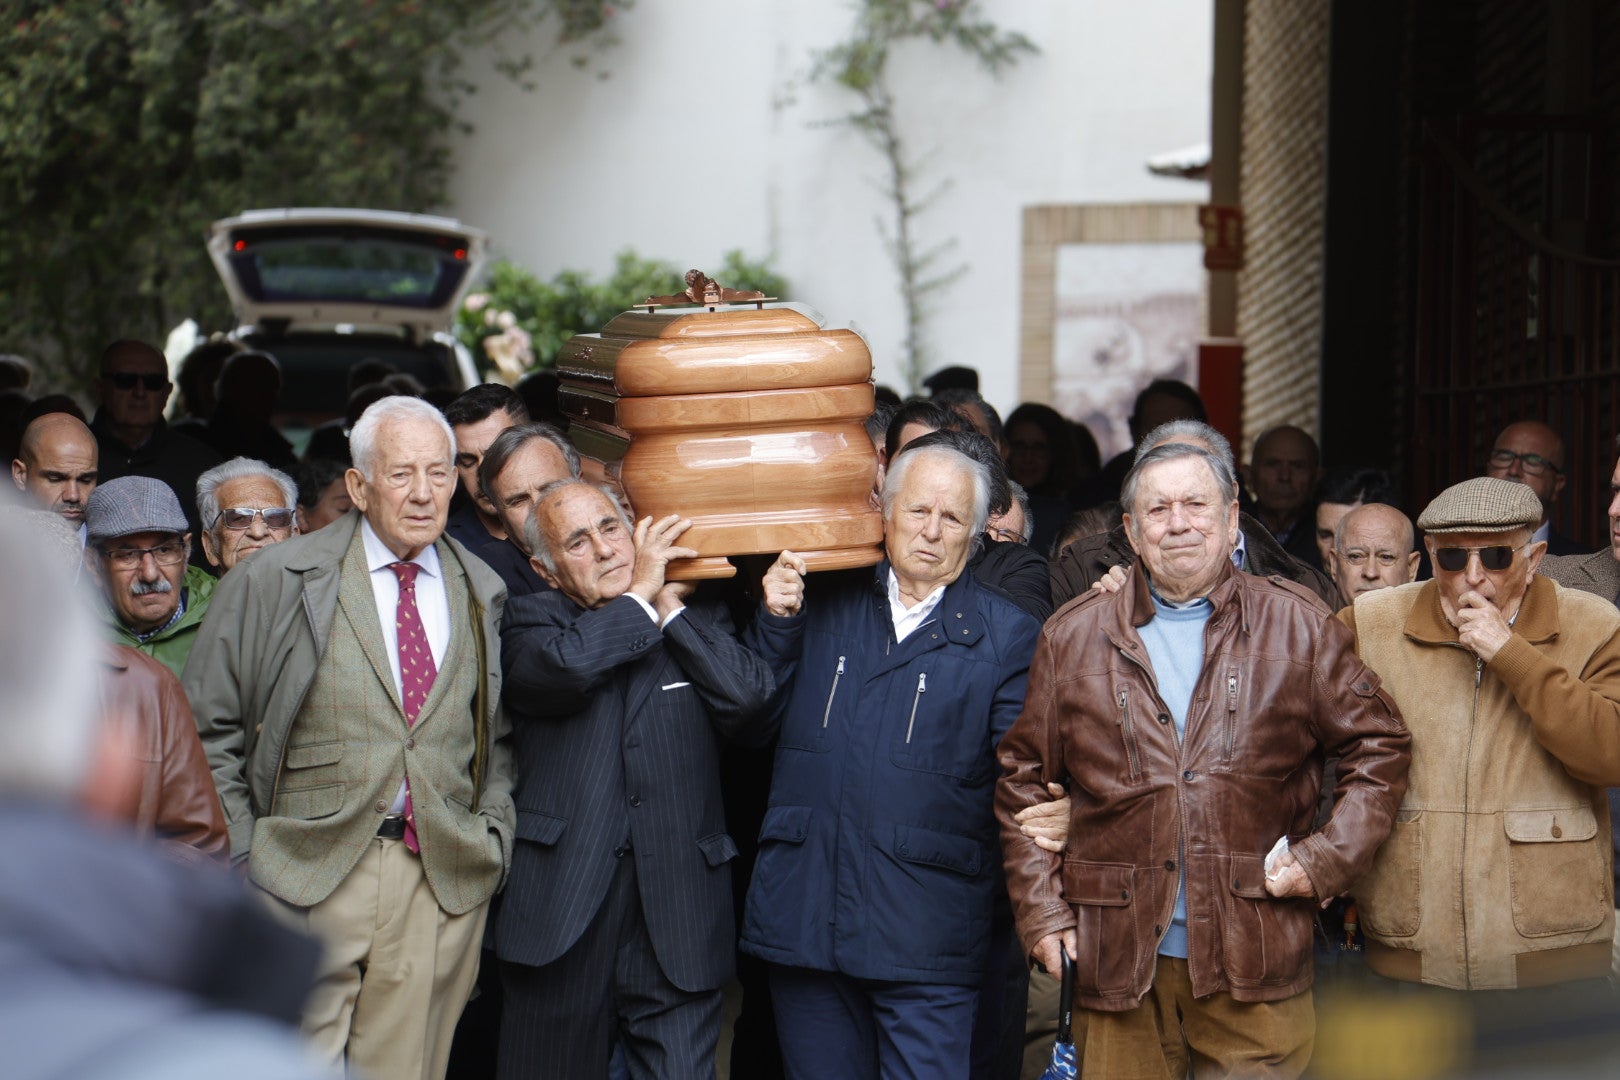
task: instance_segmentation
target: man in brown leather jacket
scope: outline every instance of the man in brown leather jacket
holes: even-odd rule
[[[1273,537],[1264,524],[1240,512],[1230,554],[1236,568],[1262,577],[1275,576],[1297,583],[1318,597],[1332,611],[1342,604],[1336,585],[1323,573],[1289,554]],[[1052,605],[1057,608],[1090,589],[1115,566],[1128,568],[1136,557],[1121,524],[1107,533],[1083,537],[1064,547],[1052,561],[1050,586]],[[1223,460],[1228,470],[1236,474],[1230,447],[1225,437],[1208,424],[1197,420],[1177,420],[1156,427],[1143,438],[1136,451],[1138,461],[1150,449],[1169,442],[1183,442],[1201,446]]]
[[[1227,461],[1200,446],[1170,442],[1146,452],[1127,479],[1125,529],[1137,558],[1123,590],[1086,597],[1048,620],[1035,654],[1024,712],[1000,746],[1004,777],[996,795],[1009,888],[1024,948],[1051,970],[1063,949],[1076,960],[1076,1003],[1086,1015],[1085,1074],[1111,1077],[1179,1077],[1185,1067],[1176,1049],[1185,1043],[1194,1069],[1297,1077],[1309,1059],[1313,1038],[1311,932],[1314,903],[1341,893],[1363,873],[1389,830],[1406,785],[1409,735],[1371,671],[1355,656],[1352,639],[1309,593],[1290,584],[1236,572],[1231,560],[1238,515],[1235,478]],[[1072,800],[1068,850],[1061,858],[1025,836],[1014,815],[1048,796],[1046,783],[1068,781]],[[1327,752],[1341,754],[1333,816],[1319,832],[1310,829]],[[1266,856],[1283,837],[1290,843],[1268,869]]]
[[[228,857],[228,838],[222,809],[186,695],[178,679],[161,663],[126,645],[102,644],[100,685],[103,713],[110,722],[125,724],[132,754],[139,763],[139,786],[130,816],[141,833],[188,846],[224,862]]]

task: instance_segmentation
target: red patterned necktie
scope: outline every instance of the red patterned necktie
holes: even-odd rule
[[[436,668],[426,636],[416,601],[415,581],[420,567],[415,563],[395,562],[388,565],[399,579],[399,594],[396,612],[397,649],[399,662],[403,711],[408,724],[413,725],[433,685],[436,675]],[[415,826],[412,800],[407,776],[406,784],[404,844],[414,853],[420,850]]]

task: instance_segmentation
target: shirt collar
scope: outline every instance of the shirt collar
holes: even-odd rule
[[[1231,561],[1236,569],[1244,570],[1246,562],[1246,539],[1240,527],[1237,531],[1237,539],[1231,555]]]
[[[369,571],[374,573],[400,560],[383,542],[377,535],[366,518],[362,516],[360,526]],[[439,577],[441,568],[436,545],[428,545],[415,558],[408,561],[417,565],[421,572],[431,577]]]

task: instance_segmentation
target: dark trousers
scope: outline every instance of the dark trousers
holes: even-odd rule
[[[786,1077],[798,1080],[968,1080],[978,987],[860,980],[834,973],[771,965],[770,983]]]
[[[616,1041],[621,1048],[630,1076],[638,1080],[713,1080],[721,1011],[721,990],[686,992],[669,981],[659,965],[645,923],[636,882],[633,858],[622,858],[600,910],[577,943],[555,962],[538,967],[508,962],[501,964],[504,995],[498,1075],[503,1080],[568,1080],[606,1076]]]

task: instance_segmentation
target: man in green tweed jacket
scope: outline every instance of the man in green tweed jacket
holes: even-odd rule
[[[430,1080],[444,1075],[453,1030],[475,979],[488,902],[505,878],[515,820],[508,721],[499,706],[498,630],[507,594],[497,575],[443,533],[454,480],[452,434],[437,410],[416,398],[390,398],[369,409],[350,434],[355,466],[345,477],[356,512],[317,532],[264,550],[221,581],[183,677],[226,813],[233,859],[246,861],[249,877],[290,920],[323,940],[326,952],[321,978],[304,1017],[304,1029],[323,1053],[368,1076]]]

